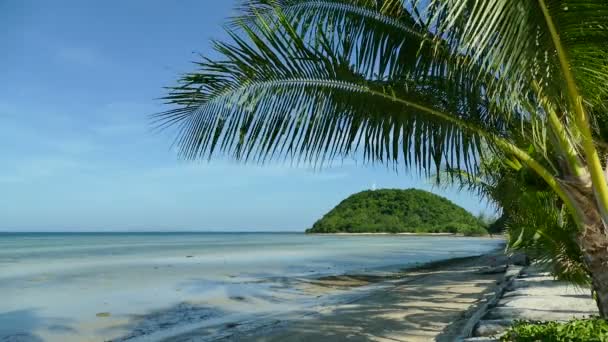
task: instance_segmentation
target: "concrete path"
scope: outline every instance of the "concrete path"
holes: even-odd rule
[[[590,288],[580,288],[566,282],[557,281],[547,273],[541,272],[532,265],[523,271],[521,276],[515,279],[505,292],[495,307],[489,310],[478,324],[473,335],[485,338],[471,339],[469,341],[492,341],[489,337],[499,335],[516,320],[567,321],[576,318],[581,318],[599,314],[595,301],[592,299]]]

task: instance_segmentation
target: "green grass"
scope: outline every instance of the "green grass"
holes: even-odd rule
[[[563,323],[557,322],[540,322],[518,321],[502,336],[501,341],[522,342],[534,342],[538,341],[547,342],[608,342],[608,321],[597,317],[586,319],[578,319]]]

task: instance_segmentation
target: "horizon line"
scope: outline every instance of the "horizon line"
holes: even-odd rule
[[[84,231],[80,230],[50,230],[46,231],[36,230],[0,230],[0,234],[9,233],[84,233],[82,234],[91,233],[297,233],[306,231],[305,230],[88,230]]]

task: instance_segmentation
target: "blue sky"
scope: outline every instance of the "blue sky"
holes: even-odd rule
[[[349,194],[369,188],[431,188],[427,181],[408,172],[396,173],[381,166],[363,166],[350,159],[319,171],[279,164],[260,166],[238,164],[229,160],[214,160],[210,162],[180,162],[170,147],[172,140],[170,132],[159,134],[151,131],[147,115],[162,110],[163,87],[172,85],[179,74],[190,70],[198,52],[212,57],[209,40],[226,38],[221,27],[225,18],[231,15],[234,3],[230,1],[183,0],[178,2],[154,0],[110,1],[59,1],[4,0],[0,2],[0,37],[3,47],[0,60],[0,230],[25,231],[76,230],[303,230]],[[434,190],[475,213],[492,211],[477,197],[451,189]]]

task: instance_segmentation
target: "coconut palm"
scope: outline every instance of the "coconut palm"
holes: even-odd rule
[[[461,170],[447,170],[441,175],[442,185],[458,185],[460,189],[472,192],[487,200],[501,210],[502,216],[490,226],[498,224],[500,230],[506,233],[509,251],[522,251],[534,259],[536,263],[550,271],[557,279],[569,281],[577,285],[586,286],[590,284],[589,272],[586,266],[579,246],[576,242],[577,227],[567,212],[563,203],[539,176],[516,160],[502,160],[486,159],[481,163],[478,174],[470,175]]]
[[[345,156],[417,169],[430,174],[445,167],[463,169],[473,174],[487,154],[500,159],[515,159],[537,174],[566,207],[578,229],[576,239],[592,278],[602,316],[608,316],[608,187],[602,161],[606,158],[608,81],[608,3],[604,0],[245,0],[226,28],[231,38],[228,42],[215,42],[216,59],[201,58],[196,70],[183,76],[178,87],[171,88],[166,98],[173,108],[155,117],[161,127],[177,125],[177,144],[183,158],[208,158],[218,152],[240,160],[262,162],[278,158],[317,163]],[[534,155],[526,148],[522,141],[535,150]]]

